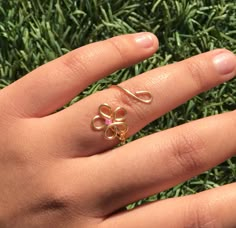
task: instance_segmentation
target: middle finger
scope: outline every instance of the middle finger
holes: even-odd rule
[[[150,104],[144,104],[135,100],[121,91],[113,88],[96,93],[86,98],[65,110],[48,117],[47,120],[53,122],[55,127],[52,134],[60,141],[67,145],[71,145],[75,148],[71,150],[73,154],[67,154],[70,156],[86,156],[104,151],[109,149],[117,144],[119,140],[108,141],[103,138],[105,132],[98,132],[93,130],[90,123],[93,117],[98,114],[98,108],[102,103],[107,103],[114,109],[119,106],[124,107],[127,111],[127,117],[126,122],[129,127],[128,137],[138,131],[150,122],[176,107],[185,102],[189,99],[198,94],[234,77],[236,70],[236,58],[234,54],[224,49],[220,49],[205,53],[177,63],[150,71],[131,79],[120,85],[134,93],[140,90],[148,90],[153,96],[153,102]]]

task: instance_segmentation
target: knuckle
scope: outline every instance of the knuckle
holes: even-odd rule
[[[205,72],[207,72],[206,66],[203,62],[196,59],[190,59],[192,60],[187,60],[185,61],[185,65],[187,72],[187,74],[189,74],[194,84],[195,84],[197,88],[200,92],[206,90],[208,87],[206,77],[203,76],[205,76]]]
[[[205,144],[201,137],[191,129],[191,131],[179,132],[178,133],[177,137],[175,137],[172,141],[172,152],[174,159],[174,173],[176,173],[176,169],[179,169],[182,174],[184,169],[184,173],[186,173],[198,170],[204,165],[201,156],[204,152],[206,148]]]
[[[89,73],[88,60],[86,56],[86,53],[83,53],[82,49],[83,47],[81,48],[73,51],[66,55],[61,58],[62,68],[63,70],[64,68],[65,70],[71,72],[67,75],[73,77],[80,75],[88,75]]]
[[[195,196],[195,197],[188,201],[187,200],[184,216],[184,227],[189,228],[206,228],[211,227],[209,228],[219,227],[219,222],[217,222],[217,217],[214,213],[214,211],[210,204],[204,199],[200,198],[199,196]]]
[[[126,45],[121,38],[117,37],[109,39],[105,42],[107,42],[111,45],[113,50],[114,50],[115,54],[120,60],[121,63],[125,65],[128,65],[129,63],[127,59],[127,50],[126,52],[125,47],[128,45]]]

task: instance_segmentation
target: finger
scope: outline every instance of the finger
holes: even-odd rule
[[[139,33],[137,34],[133,34],[120,36],[85,46],[73,51],[66,55],[43,66],[32,72],[20,80],[5,89],[5,95],[3,99],[8,98],[19,114],[26,116],[40,117],[50,113],[61,107],[69,101],[90,84],[105,76],[106,76],[117,70],[128,66],[147,58],[156,51],[158,44],[156,37],[150,33]]]
[[[236,188],[236,184],[232,184],[230,185],[207,191],[198,194],[179,198],[169,199],[143,206],[128,212],[120,213],[105,219],[101,225],[101,228],[116,227],[120,227],[127,228],[131,227],[142,228],[147,227],[151,228],[162,227],[173,228],[184,227],[223,227],[232,228],[236,227],[235,211],[236,209],[236,196],[235,192]]]
[[[118,89],[112,88],[95,94],[85,99],[63,111],[49,117],[48,121],[54,123],[55,127],[52,133],[59,142],[63,140],[73,145],[75,154],[72,156],[84,156],[100,152],[109,149],[119,142],[118,140],[112,141],[108,141],[104,139],[104,131],[94,131],[91,127],[90,123],[94,116],[98,114],[98,107],[103,103],[108,103],[114,110],[119,106],[124,107],[127,111],[126,122],[129,127],[128,137],[138,131],[152,121],[201,92],[211,88],[219,84],[232,78],[236,72],[236,56],[227,50],[216,50],[214,51],[199,55],[178,63],[156,69],[122,83],[121,85],[134,93],[140,90],[148,90],[153,96],[153,102],[150,104],[144,104],[137,101]],[[82,155],[77,153],[82,150]]]
[[[106,153],[96,156],[92,159],[93,163],[89,165],[93,168],[94,180],[98,180],[103,185],[99,185],[94,181],[93,189],[96,187],[97,192],[96,197],[104,200],[100,204],[101,208],[104,208],[106,212],[110,212],[136,201],[167,189],[213,167],[231,157],[236,153],[236,144],[234,139],[236,132],[236,111],[196,121],[158,133],[152,135],[130,143]]]

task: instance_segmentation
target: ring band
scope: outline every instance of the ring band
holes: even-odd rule
[[[121,144],[124,144],[126,140],[126,136],[129,128],[128,127],[127,123],[125,122],[127,113],[126,109],[122,107],[118,107],[114,110],[112,110],[112,109],[108,104],[104,103],[99,106],[98,111],[98,115],[97,115],[92,119],[91,124],[93,130],[100,131],[104,131],[104,138],[107,140],[112,140],[116,138],[120,140]],[[120,86],[116,85],[112,85],[111,87],[116,87],[120,89],[126,93],[126,94],[139,101],[146,104],[150,104],[152,102],[153,98],[151,93],[147,91],[138,91],[134,93],[133,93],[126,89]],[[140,96],[144,96],[148,98],[140,98]]]

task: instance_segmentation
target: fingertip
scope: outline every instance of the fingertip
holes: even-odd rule
[[[140,33],[136,33],[134,36],[134,40],[136,44],[139,48],[142,48],[156,50],[158,48],[159,44],[157,37],[152,33],[148,32],[142,32]]]
[[[212,59],[213,65],[218,75],[223,76],[227,79],[233,79],[231,78],[235,77],[236,71],[236,55],[232,52],[229,50],[222,48],[224,49],[217,49],[212,51]]]
[[[155,34],[151,33],[148,34],[152,37],[152,38],[154,41],[153,45],[153,49],[157,50],[159,47],[159,42],[158,38]]]

